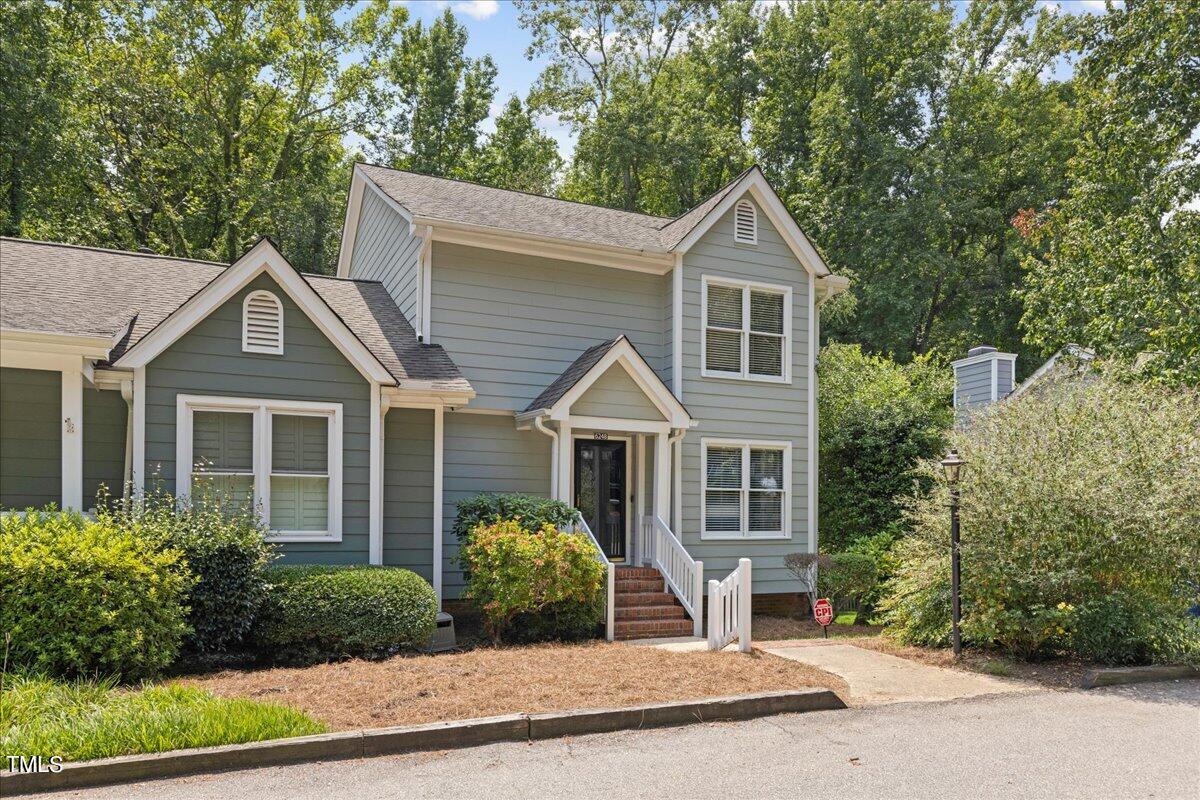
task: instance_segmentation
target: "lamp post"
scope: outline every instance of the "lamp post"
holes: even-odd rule
[[[966,462],[961,459],[956,449],[952,449],[940,463],[944,470],[950,494],[951,534],[951,581],[952,603],[952,625],[951,642],[955,659],[961,657],[961,640],[960,625],[961,617],[960,594],[960,561],[959,496],[958,483],[962,469]]]

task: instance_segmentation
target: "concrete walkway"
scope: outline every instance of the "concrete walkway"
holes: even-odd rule
[[[1022,682],[932,666],[848,644],[809,640],[802,644],[764,647],[765,652],[813,666],[841,677],[848,685],[850,696],[849,701],[858,706],[906,702],[947,700],[993,694],[1028,691],[1036,687]]]

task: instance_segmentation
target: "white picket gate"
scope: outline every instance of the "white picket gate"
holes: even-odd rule
[[[737,637],[740,652],[750,652],[752,643],[751,628],[751,559],[741,558],[735,571],[722,581],[710,580],[708,584],[708,650],[721,650]]]

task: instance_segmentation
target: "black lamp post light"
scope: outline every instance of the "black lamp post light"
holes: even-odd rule
[[[960,562],[959,543],[960,539],[959,512],[959,495],[958,484],[965,461],[960,458],[956,449],[952,449],[940,463],[944,470],[950,493],[951,537],[951,581],[952,603],[952,623],[951,642],[954,655],[956,659],[961,655],[961,638],[960,627],[961,617],[960,594]]]

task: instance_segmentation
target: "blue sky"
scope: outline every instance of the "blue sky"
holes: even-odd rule
[[[498,69],[497,81],[498,89],[493,109],[493,116],[501,110],[504,102],[514,93],[524,98],[545,65],[544,59],[529,60],[525,57],[531,36],[518,24],[515,6],[504,0],[410,0],[406,4],[414,18],[431,21],[449,7],[470,34],[466,53],[474,58],[490,54]],[[540,122],[541,127],[559,143],[560,152],[567,158],[575,140],[568,127],[551,118],[543,118]],[[1041,4],[1056,6],[1067,13],[1104,13],[1104,0],[1051,0]],[[490,131],[492,127],[490,119],[484,128]]]

